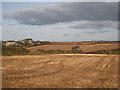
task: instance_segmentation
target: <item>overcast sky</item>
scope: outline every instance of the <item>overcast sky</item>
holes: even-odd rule
[[[108,40],[112,41],[114,40],[118,40],[118,26],[117,22],[118,18],[118,3],[116,2],[35,2],[8,2],[4,2],[2,3],[3,17],[3,31],[2,36],[3,34],[3,40],[20,40],[28,37],[32,37],[34,40],[38,40],[57,41],[79,41],[98,40]]]

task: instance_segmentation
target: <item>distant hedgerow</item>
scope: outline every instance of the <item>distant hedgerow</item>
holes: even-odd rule
[[[8,56],[11,55],[25,55],[29,53],[29,49],[28,51],[27,49],[16,45],[12,45],[8,46],[3,45],[2,48],[2,55]]]

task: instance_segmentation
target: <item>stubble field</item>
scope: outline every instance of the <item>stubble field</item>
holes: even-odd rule
[[[105,55],[97,54],[54,54],[52,55],[44,55],[34,56],[30,55],[22,56],[3,56],[3,69],[2,67],[3,73],[3,79],[2,77],[3,88],[117,88],[118,86],[118,55],[109,55],[103,54]]]
[[[117,43],[113,43],[115,44],[101,44],[87,45],[47,45],[35,46],[27,48],[29,50],[32,52],[34,52],[40,49],[43,50],[70,50],[73,48],[71,47],[79,46],[80,47],[79,50],[83,50],[85,52],[94,52],[102,50],[107,50],[118,49],[119,48]]]

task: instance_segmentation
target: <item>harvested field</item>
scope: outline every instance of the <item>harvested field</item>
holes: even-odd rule
[[[45,45],[32,47],[26,48],[28,49],[32,52],[39,50],[39,49],[44,50],[70,50],[73,48],[71,47],[79,46],[81,51],[82,50],[85,52],[94,52],[102,50],[107,50],[118,49],[118,44],[96,44],[94,45]]]
[[[118,80],[117,76],[118,72],[118,55],[105,55],[96,54],[98,55],[92,54],[60,54],[58,55],[54,54],[53,55],[49,55],[29,56],[3,56],[3,69],[2,67],[3,73],[3,88],[49,88],[114,88],[118,87],[117,80]]]

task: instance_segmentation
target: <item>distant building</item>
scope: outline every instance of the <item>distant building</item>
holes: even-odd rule
[[[5,46],[16,45],[18,44],[14,41],[6,41],[5,44]]]
[[[36,45],[40,45],[42,43],[39,41],[33,41],[32,44]]]
[[[94,40],[92,40],[92,44],[95,44],[96,41]]]
[[[22,43],[27,43],[25,42],[29,43],[32,43],[33,42],[32,38],[28,38],[23,40],[22,39]]]
[[[33,41],[32,38],[28,38],[26,39],[23,40],[29,41]]]

